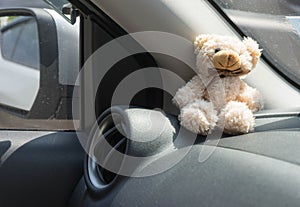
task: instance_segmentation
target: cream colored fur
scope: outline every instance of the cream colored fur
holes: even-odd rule
[[[180,114],[179,118],[181,125],[193,132],[205,135],[209,134],[217,126],[224,126],[224,132],[228,134],[238,134],[247,133],[253,129],[254,125],[254,118],[253,113],[262,108],[262,97],[256,89],[252,88],[240,79],[241,76],[244,76],[253,70],[261,54],[258,44],[250,38],[246,38],[242,41],[236,38],[226,36],[214,35],[201,35],[196,38],[195,44],[196,64],[198,74],[191,79],[186,85],[178,90],[172,101],[180,108]],[[220,64],[222,69],[215,70],[216,67],[220,67]],[[221,49],[222,53],[218,53]]]

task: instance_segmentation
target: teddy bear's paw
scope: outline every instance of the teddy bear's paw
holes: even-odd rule
[[[231,103],[230,101],[222,111],[219,117],[220,117],[220,124],[224,126],[224,133],[234,135],[247,133],[253,129],[254,125],[254,117],[252,111],[249,109],[245,103],[232,101]]]
[[[208,135],[216,125],[216,123],[218,119],[217,113],[213,108],[212,104],[206,101],[202,100],[199,100],[189,105],[181,110],[180,118],[181,122],[181,125],[193,132],[196,133],[203,135]]]
[[[209,133],[211,126],[210,128],[210,124],[205,115],[201,110],[192,108],[184,108],[186,109],[182,109],[180,116],[181,125],[183,126],[189,130],[195,133],[198,133],[203,135],[207,135]]]

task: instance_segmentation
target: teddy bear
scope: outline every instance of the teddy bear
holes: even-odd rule
[[[222,128],[224,133],[232,135],[243,134],[252,131],[255,123],[253,112],[256,112],[262,108],[263,104],[262,96],[258,90],[251,87],[245,83],[242,79],[244,77],[254,69],[261,55],[261,50],[257,42],[250,37],[246,37],[242,40],[235,37],[221,35],[207,34],[202,34],[197,37],[194,43],[196,59],[196,75],[184,86],[177,91],[173,99],[173,103],[180,109],[179,119],[182,126],[195,133],[203,135],[209,135],[215,127]]]

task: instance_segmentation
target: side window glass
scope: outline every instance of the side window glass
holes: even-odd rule
[[[18,63],[37,69],[39,68],[39,55],[38,34],[36,22],[33,18],[25,22],[21,32],[15,46],[15,50],[13,54],[12,59],[14,62]]]
[[[25,111],[29,111],[33,105],[39,90],[40,80],[40,74],[38,70],[39,68],[39,42],[37,24],[36,20],[31,16],[2,16],[0,19],[0,46],[1,50],[0,55],[0,70],[1,74],[0,79],[0,104],[8,108],[14,108]]]
[[[1,41],[3,46],[1,47],[3,58],[4,58],[13,62],[33,68],[38,69],[39,67],[39,48],[37,24],[33,17],[22,16],[15,18],[11,21],[3,28]]]
[[[1,43],[1,50],[3,58],[10,60],[12,59],[13,51],[15,47],[16,43],[22,27],[15,27],[10,29],[6,27],[3,27],[1,30],[2,34]],[[4,24],[3,22],[2,24]]]
[[[33,15],[25,10],[18,15],[18,12],[12,14],[8,8],[6,14],[3,10],[0,16],[0,120],[0,129],[35,130],[74,130],[74,121],[78,123],[77,108],[72,106],[73,96],[76,104],[78,99],[77,95],[73,95],[73,89],[80,87],[74,83],[77,77],[76,75],[79,71],[79,28],[71,24],[53,10],[49,9],[40,9],[36,8]],[[66,79],[72,74],[76,78]],[[59,81],[62,79],[67,81]]]

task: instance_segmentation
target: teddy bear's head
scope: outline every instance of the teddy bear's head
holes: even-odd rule
[[[228,36],[214,35],[199,35],[195,41],[195,52],[197,55],[197,64],[200,74],[204,74],[208,75],[214,69],[213,71],[217,71],[220,77],[237,76],[242,76],[247,74],[254,69],[261,55],[261,51],[257,42],[250,38],[246,38],[242,41],[237,38]]]

